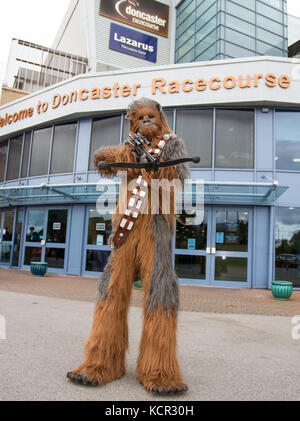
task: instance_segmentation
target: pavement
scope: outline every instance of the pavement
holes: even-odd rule
[[[290,301],[278,302],[270,296],[270,291],[196,287],[180,287],[181,307],[178,317],[178,356],[184,380],[189,386],[189,391],[182,395],[159,396],[148,394],[137,381],[135,369],[142,326],[141,290],[134,290],[129,315],[129,351],[127,355],[127,371],[122,379],[94,388],[74,384],[65,377],[66,373],[77,366],[83,360],[83,346],[88,337],[92,321],[97,279],[48,274],[43,278],[34,278],[29,272],[0,268],[0,335],[4,319],[6,323],[6,339],[0,339],[0,401],[164,401],[267,401],[300,401],[300,339],[292,338],[292,316],[300,315],[299,291],[294,291]]]

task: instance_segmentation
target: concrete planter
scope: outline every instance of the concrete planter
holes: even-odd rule
[[[292,282],[288,281],[272,281],[272,285],[271,290],[273,295],[275,299],[285,301],[283,300],[288,300],[292,294],[293,289],[293,285]]]
[[[31,266],[30,267],[32,275],[37,276],[44,276],[47,271],[48,267],[48,263],[46,262],[31,262]]]

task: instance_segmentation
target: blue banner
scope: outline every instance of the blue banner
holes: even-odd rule
[[[157,38],[154,37],[113,23],[111,23],[110,36],[109,48],[116,51],[137,57],[155,63],[157,58]]]

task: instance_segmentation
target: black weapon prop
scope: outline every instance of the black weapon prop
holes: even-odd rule
[[[200,161],[200,157],[196,156],[191,158],[182,158],[174,160],[168,161],[159,162],[158,158],[151,155],[145,148],[144,144],[150,146],[151,144],[146,138],[139,133],[132,135],[128,134],[130,139],[127,139],[127,143],[131,145],[136,155],[138,162],[121,162],[107,163],[102,161],[98,163],[98,167],[100,170],[113,167],[116,168],[125,168],[146,169],[156,171],[161,167],[173,166],[188,162],[198,163]],[[143,155],[145,156],[148,162],[139,162]]]

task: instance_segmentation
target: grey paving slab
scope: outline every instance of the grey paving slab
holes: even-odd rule
[[[66,372],[75,367],[82,361],[84,344],[90,332],[94,303],[0,291],[0,315],[5,316],[7,340],[0,339],[0,400],[37,400],[123,401],[132,400],[136,401],[157,400],[171,401],[232,400],[300,400],[300,340],[293,339],[291,334],[292,328],[291,317],[204,313],[183,311],[179,313],[178,332],[178,353],[184,379],[189,384],[189,391],[184,395],[159,398],[147,393],[136,379],[135,369],[142,324],[141,307],[130,307],[129,320],[130,347],[127,357],[127,373],[122,379],[97,388],[75,385],[67,380],[65,376]]]

